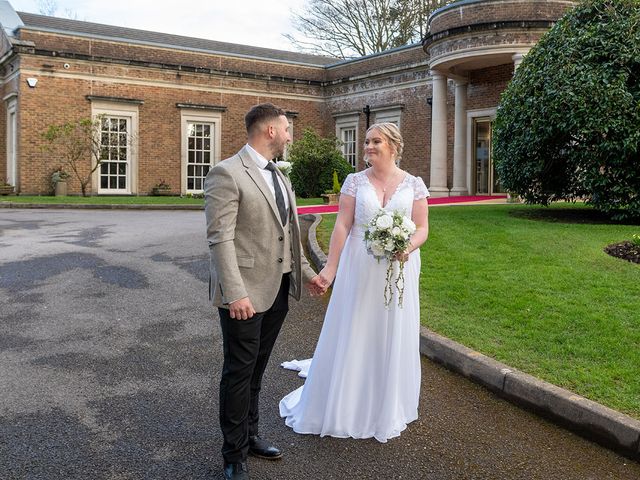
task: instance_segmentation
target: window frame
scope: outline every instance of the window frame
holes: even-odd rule
[[[123,195],[134,195],[138,193],[138,146],[137,142],[138,138],[139,116],[137,104],[99,101],[92,101],[92,120],[96,121],[100,116],[126,118],[128,125],[127,138],[128,152],[126,181],[126,185],[124,189],[118,189],[102,188],[100,185],[101,167],[99,167],[93,172],[92,179],[92,193],[100,195],[120,194]],[[97,160],[94,156],[92,159],[92,168],[96,166]]]
[[[353,126],[344,126],[340,128],[340,135],[341,147],[342,153],[346,161],[355,169],[357,165],[357,128]],[[353,132],[353,137],[352,141],[348,142],[345,139],[345,134],[348,132]],[[349,151],[349,144],[353,145],[352,146],[352,151]]]
[[[14,186],[16,191],[20,190],[19,174],[18,147],[18,97],[17,93],[13,93],[3,98],[6,104],[6,130],[5,134],[6,150],[6,180],[9,184]]]
[[[211,147],[212,151],[210,159],[210,163],[211,167],[220,162],[221,158],[221,134],[222,112],[218,111],[195,111],[183,109],[181,111],[181,175],[180,190],[182,195],[189,194],[200,194],[204,192],[204,181],[202,190],[188,189],[188,155],[189,151],[188,146],[188,127],[189,123],[193,123],[208,124],[212,125],[213,133],[211,136]]]
[[[351,113],[335,117],[336,136],[341,143],[340,149],[344,158],[355,169],[357,169],[359,156],[358,155],[360,146],[359,143],[359,113]],[[354,160],[352,164],[347,156],[346,145],[343,140],[343,132],[348,130],[352,130],[355,132],[354,137],[354,152],[353,150]]]
[[[287,113],[288,126],[287,130],[288,130],[291,141],[292,144],[294,140],[294,121],[295,115]],[[289,160],[289,153],[290,145],[288,142],[285,147],[282,158],[282,160],[287,161]]]

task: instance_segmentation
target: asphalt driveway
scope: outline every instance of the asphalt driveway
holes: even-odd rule
[[[220,435],[217,423],[217,385],[221,364],[221,343],[216,314],[207,303],[207,254],[202,211],[9,210],[0,210],[0,479],[221,479]],[[266,372],[262,398],[261,434],[285,449],[285,459],[279,462],[249,459],[253,479],[497,479],[628,480],[640,478],[640,465],[566,431],[504,401],[467,380],[424,359],[420,417],[399,438],[382,445],[374,440],[331,439],[297,435],[284,426],[277,414],[277,400],[303,382],[295,374],[277,367],[281,361],[311,356],[320,329],[326,300],[307,297],[293,306]]]

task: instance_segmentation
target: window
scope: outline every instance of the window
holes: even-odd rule
[[[7,163],[6,168],[6,181],[11,185],[15,186],[17,191],[19,188],[18,180],[17,141],[17,94],[12,94],[4,99],[7,103],[6,110],[7,114],[6,125],[6,159]]]
[[[211,166],[214,152],[214,146],[212,140],[212,135],[215,129],[215,123],[187,122],[187,165],[186,188],[187,192],[202,192],[204,188],[204,180]]]
[[[350,163],[352,167],[356,168],[356,129],[352,127],[340,128],[340,139],[342,143],[342,153],[346,160]]]
[[[341,143],[341,150],[344,157],[351,166],[355,168],[357,167],[358,149],[358,137],[359,113],[348,113],[336,116],[336,135]]]
[[[221,110],[201,110],[195,111],[181,103],[182,143],[182,172],[181,193],[202,193],[204,189],[204,181],[211,167],[220,160],[221,128]]]
[[[129,117],[111,116],[106,115],[101,118],[100,135],[100,146],[99,193],[129,193],[130,189],[129,185],[130,173],[130,146],[129,137],[131,129],[131,121]]]
[[[288,129],[289,135],[292,143],[293,141],[293,122],[294,118],[291,116],[287,115],[287,119],[289,124]],[[286,144],[285,149],[283,155],[283,160],[288,160],[290,144]]]
[[[101,97],[91,97],[92,107],[92,118],[95,120],[99,119],[99,158],[100,164],[93,174],[91,185],[92,191],[99,194],[138,194],[137,147],[138,107],[143,101],[135,101],[108,99]]]

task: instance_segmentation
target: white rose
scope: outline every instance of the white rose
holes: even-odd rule
[[[382,215],[377,219],[376,224],[377,227],[383,230],[387,230],[393,226],[393,218],[389,215],[384,214],[386,215]]]
[[[399,226],[398,228],[397,225],[395,228],[394,226],[391,232],[394,238],[403,238],[401,237],[402,233],[402,231]]]
[[[386,251],[391,252],[395,251],[394,250],[395,245],[392,239],[388,239],[385,245],[385,247]]]
[[[375,256],[379,257],[384,256],[384,249],[380,243],[376,241],[372,242],[370,247],[373,254]]]
[[[416,227],[415,223],[408,218],[404,216],[402,223],[402,228],[411,235],[412,234],[416,231]]]
[[[276,161],[276,166],[285,176],[289,175],[292,169],[292,165],[290,162],[286,161],[278,161],[277,163]]]

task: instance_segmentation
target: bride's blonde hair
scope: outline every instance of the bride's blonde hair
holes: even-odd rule
[[[367,129],[366,134],[375,129],[376,129],[384,136],[395,151],[396,155],[395,161],[397,165],[400,161],[402,156],[404,145],[403,138],[397,125],[390,122],[383,122],[379,123],[376,123],[372,125]]]

